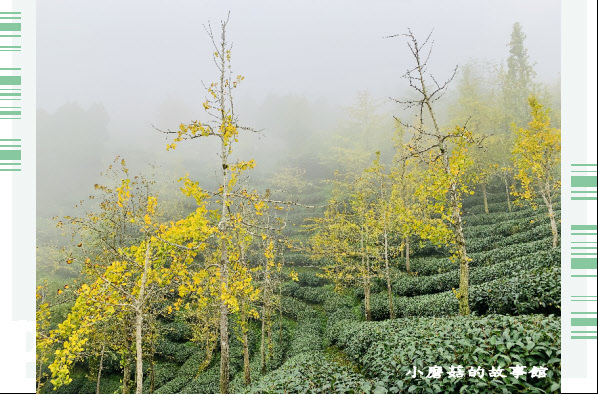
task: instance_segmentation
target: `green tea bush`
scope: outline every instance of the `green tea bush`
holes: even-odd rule
[[[471,227],[481,225],[495,224],[504,221],[520,219],[524,219],[538,215],[547,215],[547,208],[543,206],[538,206],[536,209],[529,207],[513,212],[492,212],[488,214],[482,213],[474,215],[467,215],[463,217],[465,227]],[[560,211],[561,207],[560,203],[555,203],[553,207],[555,211]]]
[[[303,271],[298,273],[298,281],[301,286],[316,287],[324,286],[329,283],[328,279],[317,276],[319,274],[315,272],[309,272]]]
[[[374,294],[370,297],[370,309],[371,315],[373,320],[382,320],[390,318],[389,305],[388,292],[381,292],[380,293]],[[392,296],[395,313],[397,312],[397,305],[401,303],[401,298],[393,294]],[[360,311],[360,315],[365,317],[365,305],[362,301]]]
[[[343,327],[347,322],[345,321],[359,321],[364,320],[356,315],[353,309],[343,308],[336,311],[328,316],[326,326],[325,335],[329,343],[333,343],[335,339],[343,329]]]
[[[542,225],[544,226],[539,226],[527,231],[514,234],[506,237],[500,235],[485,237],[487,238],[480,238],[466,239],[466,246],[468,253],[472,253],[486,251],[527,242],[529,242],[544,239],[552,236],[550,225]]]
[[[536,313],[553,314],[560,315],[561,295],[561,284],[560,267],[553,267],[547,268],[535,268],[514,277],[503,278],[477,286],[472,286],[470,293],[470,308],[478,314],[490,313],[511,314],[515,315]]]
[[[306,307],[305,303],[302,302],[294,298],[286,296],[282,296],[281,301],[281,306],[283,314],[293,319],[297,319],[299,313],[303,311]]]
[[[541,267],[560,266],[560,248],[549,248],[546,250],[542,250],[538,252],[491,265],[479,267],[475,263],[470,271],[469,282],[470,285],[480,284],[501,278],[511,276],[523,270],[527,270]],[[450,290],[459,286],[459,274],[458,264],[454,264],[455,269],[449,272],[441,274],[429,276],[425,276],[403,275],[393,282],[393,292],[398,295],[403,296],[411,296],[436,293]]]
[[[505,237],[522,232],[528,231],[539,226],[550,226],[550,218],[545,212],[521,219],[508,220],[493,224],[473,226],[465,227],[464,234],[466,239],[474,239],[500,236]],[[555,213],[556,221],[560,220],[560,210]]]
[[[354,299],[349,296],[340,294],[333,291],[330,291],[325,299],[323,304],[323,308],[326,313],[331,314],[336,311],[342,309],[349,309],[353,307],[354,303]]]
[[[472,259],[470,263],[470,267],[480,267],[505,262],[511,259],[528,255],[544,250],[548,250],[552,248],[552,239],[550,237],[525,243],[521,243],[487,251],[474,253],[468,253],[468,257]],[[412,272],[416,272],[418,276],[428,276],[457,270],[459,267],[457,262],[453,262],[449,257],[437,257],[433,258],[413,258],[410,263]],[[400,265],[402,272],[404,269],[404,261]]]
[[[156,344],[156,354],[163,357],[165,359],[180,364],[184,363],[193,353],[197,352],[198,348],[197,346],[191,342],[180,343],[171,341],[167,338],[159,338]]]
[[[295,282],[286,282],[281,287],[281,293],[285,296],[297,298],[306,302],[314,304],[323,304],[334,292],[332,284],[321,287],[315,287],[301,286]]]
[[[207,370],[203,372],[186,384],[178,393],[183,394],[218,394],[220,391],[219,377],[220,379],[219,363],[214,365]]]
[[[375,294],[387,290],[386,281],[380,278],[373,278],[370,282],[370,293]],[[352,297],[359,299],[364,299],[365,295],[364,290],[360,282],[360,286],[353,288],[352,293]]]
[[[175,377],[180,367],[178,364],[166,362],[156,362],[154,366],[154,390],[159,388],[171,380]],[[149,392],[151,387],[151,380],[149,375],[145,375],[143,384],[144,388],[144,392]]]
[[[308,307],[298,314],[298,318],[297,327],[295,331],[295,336],[292,340],[288,354],[288,357],[292,357],[304,353],[308,353],[320,351],[322,350],[322,337],[323,333],[322,326],[322,322],[318,313],[312,307]]]
[[[166,338],[171,341],[176,342],[181,342],[190,340],[192,336],[192,330],[189,324],[185,321],[177,319],[172,322],[169,322],[161,325],[161,331]]]
[[[463,200],[462,205],[463,209],[467,209],[476,206],[481,205],[483,208],[484,201],[482,191],[476,193],[476,194],[472,196],[466,196]],[[507,201],[507,197],[505,192],[500,193],[487,193],[487,201],[489,204],[494,203],[502,203]]]
[[[505,199],[503,202],[489,203],[488,208],[490,213],[497,212],[509,212],[508,204],[505,197]],[[464,214],[468,215],[475,214],[485,214],[485,209],[483,204],[473,206],[463,210]],[[511,206],[512,212],[516,212],[522,210],[530,208],[529,202],[525,202],[522,204],[515,204],[511,200]],[[545,205],[544,204],[541,198],[535,200],[535,203],[539,206]]]
[[[82,371],[78,371],[70,376],[73,380],[70,384],[61,386],[55,389],[51,382],[47,382],[41,389],[41,393],[74,394],[96,394],[96,380],[87,376],[87,374]],[[121,386],[120,381],[122,375],[111,374],[113,375],[102,375],[100,386],[100,394],[112,394],[120,389]]]
[[[537,268],[522,272],[518,275],[494,280],[483,284],[470,286],[469,290],[471,311],[480,315],[488,313],[521,314],[542,313],[560,315],[560,267],[553,266],[549,268]],[[397,297],[393,304],[397,317],[429,317],[452,316],[458,314],[458,303],[454,293],[450,291],[440,293],[423,295],[412,297]],[[371,296],[371,303],[372,319],[377,320],[389,319],[388,298],[384,292]],[[363,301],[360,310],[364,311]]]
[[[377,389],[382,390],[374,384],[365,379],[360,375],[336,363],[328,361],[322,352],[303,353],[290,359],[279,369],[266,376],[245,391],[247,393],[370,393]]]
[[[200,364],[205,358],[205,354],[202,350],[193,354],[181,367],[178,371],[176,377],[165,384],[155,391],[155,394],[173,394],[180,393],[185,386],[195,378],[199,369]],[[219,360],[219,354],[215,354],[214,358]],[[217,365],[214,360],[212,360],[212,365]]]
[[[355,362],[361,364],[365,377],[382,385],[390,392],[472,392],[476,393],[497,392],[550,392],[560,390],[560,317],[537,315],[527,316],[512,316],[490,315],[483,317],[418,318],[390,320],[383,322],[347,322],[335,343]],[[449,378],[447,373],[451,366],[463,366],[466,371],[471,367],[480,367],[486,370],[484,377]],[[538,378],[525,375],[516,379],[510,376],[510,368],[518,365],[526,366],[528,371],[534,366],[547,368],[546,377]],[[444,372],[440,379],[424,378],[431,366],[441,366]],[[490,378],[488,372],[493,366],[504,369],[506,378]],[[425,375],[415,377],[408,375],[415,367]]]

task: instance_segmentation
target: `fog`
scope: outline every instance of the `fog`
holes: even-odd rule
[[[263,175],[276,166],[287,165],[295,152],[310,153],[347,118],[346,108],[354,104],[359,91],[366,91],[379,102],[390,122],[402,109],[387,98],[406,95],[406,81],[400,78],[413,62],[404,37],[384,38],[411,30],[423,40],[433,29],[434,48],[429,67],[439,80],[448,77],[455,66],[477,58],[498,65],[506,61],[513,22],[520,22],[527,36],[525,44],[540,82],[551,83],[558,80],[560,68],[560,2],[555,0],[497,1],[454,0],[450,1],[189,1],[113,1],[50,0],[37,2],[38,194],[39,214],[46,216],[57,214],[82,199],[97,180],[98,173],[118,154],[137,165],[153,161],[174,179],[188,172],[206,175],[215,156],[211,143],[182,145],[174,152],[165,152],[166,139],[152,127],[176,128],[179,124],[202,118],[203,86],[217,79],[217,70],[211,59],[212,47],[204,27],[209,21],[217,35],[220,21],[231,11],[227,38],[234,43],[232,54],[234,72],[246,76],[236,96],[241,122],[263,131],[260,135],[246,138],[238,153],[245,159],[255,158]]]

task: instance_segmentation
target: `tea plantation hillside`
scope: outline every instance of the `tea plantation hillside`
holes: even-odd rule
[[[348,393],[529,392],[546,393],[560,391],[560,248],[553,248],[551,231],[545,209],[526,206],[516,207],[510,212],[500,196],[490,194],[489,214],[484,213],[483,201],[475,196],[464,202],[465,228],[470,264],[470,298],[471,316],[458,316],[459,308],[454,292],[459,285],[459,269],[444,249],[425,244],[410,261],[411,273],[405,272],[405,259],[394,259],[392,269],[395,319],[390,320],[386,282],[380,279],[374,280],[371,308],[373,321],[364,321],[363,290],[352,288],[337,293],[332,283],[319,276],[322,272],[318,267],[297,267],[298,281],[287,280],[280,289],[281,307],[272,323],[269,339],[266,344],[266,369],[262,372],[260,352],[261,320],[251,320],[248,333],[251,385],[244,385],[243,352],[238,330],[231,332],[231,391],[235,393]],[[144,365],[144,392],[160,394],[188,393],[219,393],[219,355],[217,350],[206,363],[206,344],[192,342],[193,328],[179,312],[160,319],[154,359]],[[79,364],[70,384],[53,391],[50,382],[42,388],[44,393],[96,393],[93,361],[86,361]],[[99,393],[110,394],[119,392],[122,371],[117,358],[106,356]],[[434,368],[442,370],[439,376],[427,377]],[[523,374],[514,377],[517,366],[525,366]],[[557,219],[560,219],[560,207],[557,203]]]

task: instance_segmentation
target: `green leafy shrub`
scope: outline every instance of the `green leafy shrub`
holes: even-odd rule
[[[553,267],[547,268],[537,268],[527,271],[523,271],[518,275],[511,277],[497,279],[478,285],[469,286],[471,312],[480,315],[488,313],[521,314],[540,313],[560,315],[560,267]],[[453,316],[458,314],[458,303],[454,293],[450,290],[446,292],[409,297],[401,297],[393,298],[393,305],[397,317],[430,317]],[[389,319],[388,298],[384,292],[371,296],[371,303],[372,319],[377,320]],[[360,308],[363,314],[364,308],[363,302]]]
[[[552,248],[552,239],[551,237],[525,243],[521,243],[487,251],[474,253],[468,253],[468,257],[472,259],[470,262],[470,267],[476,267],[487,266],[508,261],[510,259],[521,257]],[[418,276],[428,276],[458,270],[458,264],[454,262],[448,257],[436,257],[434,258],[415,258],[411,260],[412,272],[416,272]],[[404,268],[404,262],[400,266],[402,271]]]
[[[464,217],[464,225],[467,227],[471,227],[479,225],[483,225],[494,224],[509,220],[524,219],[537,215],[547,215],[547,208],[543,206],[538,206],[536,209],[529,207],[513,212],[492,212],[488,214],[482,213],[475,215],[468,215]],[[561,207],[560,203],[555,203],[553,207],[555,211],[560,211]]]
[[[518,233],[505,237],[500,235],[485,237],[487,238],[467,239],[466,237],[466,246],[468,253],[472,253],[486,251],[527,242],[544,239],[552,236],[551,228],[547,225],[543,226],[539,226],[527,231]]]
[[[373,294],[388,290],[385,280],[378,278],[373,278],[370,283],[370,293]],[[352,294],[354,298],[360,299],[364,299],[365,295],[364,290],[362,286],[353,288]]]
[[[312,307],[308,307],[298,314],[298,318],[297,327],[295,331],[295,336],[292,340],[288,354],[288,357],[292,357],[304,353],[308,353],[320,351],[322,350],[322,339],[323,333],[322,326],[322,322],[318,313]]]
[[[511,276],[518,273],[523,270],[560,265],[560,248],[549,248],[548,250],[544,250],[528,255],[487,266],[478,267],[477,264],[472,264],[472,268],[469,276],[469,284],[472,285],[480,284],[501,278]],[[436,293],[450,290],[459,287],[459,272],[458,265],[454,264],[455,269],[446,273],[429,276],[423,276],[403,275],[393,282],[393,292],[398,295],[403,296],[411,296]]]
[[[295,282],[285,282],[281,287],[281,293],[286,296],[293,297],[297,298],[309,303],[316,304],[322,304],[334,291],[332,286],[328,285],[321,287],[313,287],[301,286]]]
[[[505,237],[518,233],[528,231],[539,226],[550,226],[550,219],[546,213],[543,213],[520,219],[505,220],[498,223],[485,225],[471,226],[465,227],[464,232],[465,238],[468,239],[494,237],[500,236]],[[556,211],[555,216],[557,221],[560,220],[560,211]]]
[[[161,356],[165,359],[180,364],[184,363],[194,353],[198,351],[198,346],[190,342],[180,343],[171,341],[167,338],[159,338],[156,344],[156,352],[158,356]]]
[[[175,342],[182,342],[190,340],[192,336],[192,329],[186,321],[178,320],[174,320],[173,322],[169,322],[161,325],[161,330],[164,336],[169,340]]]
[[[283,314],[293,319],[297,319],[299,313],[305,309],[306,305],[302,302],[294,298],[286,296],[282,296],[281,301],[281,306]]]
[[[196,377],[201,363],[205,358],[205,353],[202,351],[194,353],[191,357],[190,356],[177,372],[176,377],[165,384],[155,391],[155,394],[171,394],[180,393],[183,388],[192,380]],[[214,359],[219,359],[219,354],[215,354]],[[212,360],[212,365],[217,365],[218,363]]]
[[[490,213],[495,212],[509,212],[508,204],[505,197],[505,199],[503,202],[489,203],[488,208]],[[484,205],[480,203],[480,205],[473,206],[463,210],[466,215],[479,214],[485,214]],[[511,201],[511,208],[514,213],[521,210],[529,209],[530,207],[528,202],[521,204],[515,204]],[[541,206],[544,204],[543,199],[539,198],[533,201],[539,206]]]
[[[480,285],[472,287],[470,293],[470,308],[478,314],[490,313],[511,314],[515,315],[536,313],[553,314],[560,315],[561,295],[561,271],[559,266],[546,268],[535,268],[514,277],[503,278]]]
[[[317,352],[315,353],[303,353],[290,359],[278,370],[266,376],[248,389],[245,393],[357,393],[371,393],[376,389],[381,390],[375,384],[365,379],[360,375],[336,363],[328,361],[323,353]]]
[[[329,343],[333,343],[335,339],[343,329],[343,327],[346,323],[346,321],[360,321],[364,319],[356,315],[353,309],[344,308],[340,309],[329,315],[327,320],[326,325],[325,335]]]
[[[298,281],[301,286],[316,287],[324,286],[330,282],[325,278],[319,277],[316,272],[311,272],[303,271],[298,273]]]
[[[154,381],[154,390],[159,388],[175,377],[180,367],[179,365],[174,363],[170,363],[156,362],[154,366],[154,372],[155,376]],[[144,379],[144,393],[145,391],[149,392],[151,387],[151,380],[148,374]]]
[[[484,203],[483,194],[480,192],[472,196],[468,196],[463,199],[462,205],[463,209],[468,209],[475,206],[483,206]],[[494,203],[503,203],[507,201],[506,193],[487,193],[487,201],[489,204]]]
[[[390,320],[383,322],[347,322],[335,343],[356,363],[360,364],[365,377],[382,385],[390,392],[500,392],[503,387],[506,392],[534,392],[539,390],[554,391],[560,388],[560,321],[559,317],[538,315],[526,316],[512,316],[491,315],[483,317],[416,318]],[[487,374],[491,367],[501,367],[509,374],[511,366],[520,365],[530,368],[535,366],[548,368],[546,378],[533,378],[527,374],[516,379],[510,376],[494,379]],[[487,371],[483,378],[475,377],[449,378],[447,372],[451,366],[463,366],[465,370],[471,367],[482,367]],[[425,379],[428,369],[433,366],[442,366],[444,373],[440,379]],[[407,374],[415,367],[425,374],[415,378]]]
[[[323,304],[323,308],[326,313],[331,314],[338,310],[343,309],[348,309],[352,308],[355,302],[353,298],[349,296],[340,294],[332,291],[328,293],[328,295]]]

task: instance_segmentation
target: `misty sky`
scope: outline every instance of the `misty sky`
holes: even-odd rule
[[[105,105],[111,119],[111,133],[118,124],[141,129],[156,121],[156,109],[165,100],[177,100],[192,109],[200,107],[203,95],[201,80],[209,83],[216,77],[216,70],[211,62],[209,40],[202,27],[209,20],[217,30],[219,21],[231,10],[229,37],[234,42],[233,57],[234,71],[247,77],[238,93],[242,99],[260,103],[271,93],[304,95],[310,100],[324,99],[334,105],[349,105],[357,91],[366,89],[375,97],[386,97],[399,95],[405,82],[399,78],[412,62],[404,39],[386,39],[382,37],[404,32],[409,28],[422,39],[434,28],[435,50],[430,65],[433,72],[442,79],[454,65],[476,58],[499,62],[507,58],[509,37],[514,21],[520,21],[527,36],[526,45],[540,79],[550,81],[557,79],[560,68],[560,2],[556,0],[522,0],[480,1],[476,0],[426,1],[413,0],[379,1],[201,1],[44,0],[37,3],[37,106],[51,112],[65,103],[75,101],[86,107],[97,101]]]

